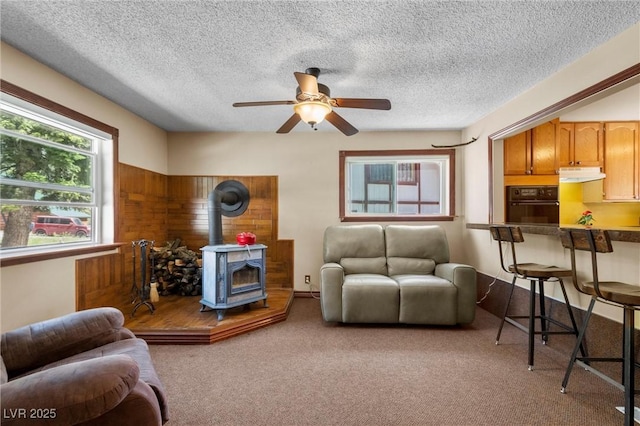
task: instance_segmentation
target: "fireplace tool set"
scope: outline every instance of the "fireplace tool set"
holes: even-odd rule
[[[149,310],[152,315],[155,311],[155,307],[152,302],[158,300],[157,284],[155,281],[155,275],[151,273],[151,282],[147,283],[146,277],[147,271],[147,246],[153,248],[154,241],[142,239],[137,241],[132,241],[133,282],[131,290],[132,296],[132,304],[135,304],[131,316],[133,317],[138,308],[145,305]],[[141,277],[140,286],[137,285],[136,262],[136,252],[139,247],[140,254],[140,273]],[[154,270],[154,260],[152,257],[152,265],[151,270]]]

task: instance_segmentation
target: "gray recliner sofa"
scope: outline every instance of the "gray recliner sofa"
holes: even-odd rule
[[[329,226],[324,233],[323,252],[324,264],[320,270],[321,307],[324,320],[330,322],[357,323],[393,323],[447,325],[471,323],[475,319],[476,297],[476,270],[471,266],[449,262],[449,248],[444,230],[439,226],[426,226],[361,224]]]

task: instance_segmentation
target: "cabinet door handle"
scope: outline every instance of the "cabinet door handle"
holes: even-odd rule
[[[580,165],[581,163],[581,161],[578,161],[577,164]]]
[[[571,161],[570,160],[569,165],[574,165],[574,163],[575,162]]]

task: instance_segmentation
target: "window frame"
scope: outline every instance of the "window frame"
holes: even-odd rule
[[[102,213],[98,212],[97,215],[102,225],[101,231],[102,235],[97,242],[93,242],[74,244],[73,247],[55,246],[40,247],[36,246],[31,249],[21,249],[14,252],[0,252],[0,267],[9,266],[40,261],[112,250],[120,247],[119,240],[119,231],[116,225],[117,221],[119,193],[118,140],[119,133],[118,129],[36,94],[4,80],[0,79],[0,93],[15,98],[36,110],[47,111],[85,126],[110,135],[111,140],[104,143],[112,143],[108,150],[111,163],[110,172],[103,164],[99,165],[104,176],[110,175],[112,194],[103,194],[103,198],[109,199],[110,203],[111,217],[99,217]]]
[[[439,221],[453,221],[455,217],[455,149],[425,149],[423,150],[373,150],[351,151],[339,151],[339,217],[341,222],[391,222],[422,221],[426,222]],[[346,170],[347,158],[352,157],[376,157],[387,158],[392,161],[396,161],[411,156],[419,156],[426,157],[431,156],[449,156],[449,174],[448,178],[449,184],[448,188],[449,194],[449,215],[411,215],[391,214],[387,215],[363,214],[352,216],[346,214]],[[397,186],[404,183],[396,183]]]

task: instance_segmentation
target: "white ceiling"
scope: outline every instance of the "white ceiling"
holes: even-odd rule
[[[319,1],[169,1],[165,0],[147,1],[37,1],[1,0],[0,39],[50,67],[168,131],[276,131],[293,113],[290,105],[232,108],[233,102],[295,99],[296,81],[292,73],[316,66],[322,70],[319,81],[330,87],[332,97],[389,98],[392,104],[391,111],[337,109],[338,114],[362,131],[459,129],[471,124],[621,32],[640,21],[640,1]],[[320,131],[338,131],[326,122],[319,124]],[[303,122],[293,132],[311,131]]]

